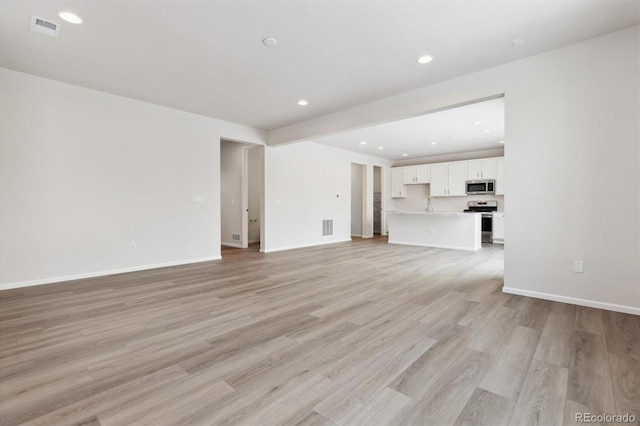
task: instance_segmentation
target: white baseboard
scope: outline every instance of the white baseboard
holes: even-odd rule
[[[273,249],[259,250],[264,253],[268,253],[281,251],[298,249],[324,245],[331,244],[347,242],[351,242],[350,237],[349,239],[329,241],[327,242],[314,243],[292,246],[282,247]]]
[[[251,244],[255,243],[259,243],[261,241],[258,239],[254,240],[249,240],[248,243]]]
[[[147,265],[145,265],[109,270],[55,277],[26,281],[10,283],[0,284],[0,290],[4,290],[56,283],[81,279],[92,278],[118,274],[175,266],[190,264],[216,260],[220,260],[221,256],[213,256],[202,258],[190,259],[178,261]]]
[[[361,238],[362,236],[362,234],[351,234],[352,237],[356,237]]]
[[[630,306],[614,304],[565,296],[547,293],[539,292],[508,287],[503,287],[502,291],[505,293],[530,297],[560,302],[577,305],[602,309],[636,315],[640,315],[640,308]]]
[[[222,242],[221,241],[221,246],[229,247],[234,248],[245,248],[240,244],[230,243]]]

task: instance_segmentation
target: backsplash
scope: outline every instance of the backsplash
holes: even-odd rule
[[[388,210],[397,210],[411,212],[420,212],[425,211],[430,193],[430,185],[406,185],[407,198],[391,199],[391,203],[388,204]],[[504,196],[486,195],[470,195],[472,196],[452,197],[435,197],[431,198],[431,203],[432,211],[440,211],[461,212],[466,209],[469,201],[488,200],[494,200],[498,201],[498,211],[504,211]]]

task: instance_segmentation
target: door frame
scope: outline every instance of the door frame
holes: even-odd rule
[[[241,201],[241,244],[242,248],[248,248],[249,242],[249,191],[248,187],[249,181],[249,150],[257,150],[258,154],[258,159],[259,169],[253,172],[257,173],[259,181],[259,216],[260,238],[260,250],[262,253],[264,246],[264,192],[264,145],[249,144],[243,148],[242,156]]]

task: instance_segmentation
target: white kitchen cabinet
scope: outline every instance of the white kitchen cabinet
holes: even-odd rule
[[[471,180],[484,179],[497,179],[497,158],[486,158],[488,159],[467,160],[467,179]]]
[[[456,162],[448,163],[448,188],[449,190],[447,195],[452,196],[466,196],[466,182],[467,178],[466,173],[466,162],[462,161]]]
[[[406,198],[406,191],[403,182],[403,168],[391,168],[391,198]]]
[[[407,185],[410,184],[426,184],[430,182],[430,165],[417,165],[413,166],[402,167],[403,180],[403,184]]]
[[[460,161],[461,162],[439,163],[431,165],[430,194],[432,197],[455,196],[466,196],[465,188],[466,176],[466,162]]]
[[[504,244],[504,212],[494,212],[492,219],[492,235],[493,243]]]
[[[496,177],[495,195],[504,195],[505,191],[505,185],[504,162],[504,157],[497,158]]]

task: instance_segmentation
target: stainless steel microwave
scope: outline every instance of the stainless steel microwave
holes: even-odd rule
[[[495,194],[495,180],[470,180],[466,182],[466,195],[489,194]]]

